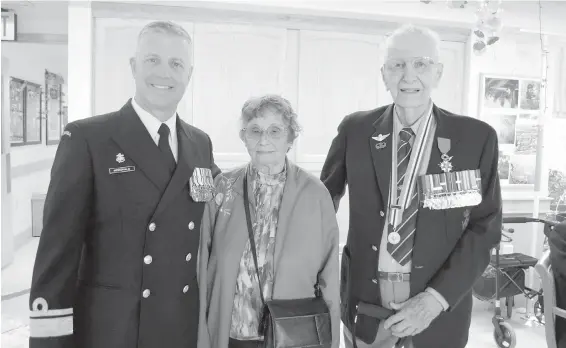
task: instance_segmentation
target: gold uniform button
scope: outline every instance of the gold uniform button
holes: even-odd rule
[[[372,245],[372,249],[373,251],[377,251],[377,247],[374,245]]]
[[[153,221],[151,224],[150,222],[149,229],[149,230],[153,232],[154,230],[155,232],[156,226],[156,225]]]
[[[150,296],[151,292],[149,289],[145,289],[142,294],[144,298],[148,298]]]
[[[189,230],[193,230],[194,228],[194,223],[192,220],[188,225]]]
[[[386,216],[385,215],[383,211],[380,211],[380,216],[382,217]]]
[[[150,255],[148,255],[144,257],[144,263],[149,265],[150,264],[152,263],[152,256]]]
[[[189,289],[189,286],[187,285],[185,285],[183,289],[183,293],[187,293]]]
[[[191,253],[190,253],[186,255],[186,260],[187,262],[191,260],[192,258],[192,257]]]

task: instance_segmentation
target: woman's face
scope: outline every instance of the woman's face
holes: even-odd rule
[[[253,163],[257,168],[266,167],[270,169],[281,169],[285,162],[285,157],[290,147],[288,127],[280,114],[269,109],[266,109],[257,117],[249,121],[241,137],[244,142]]]

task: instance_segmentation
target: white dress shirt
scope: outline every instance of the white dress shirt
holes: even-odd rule
[[[178,161],[178,145],[177,132],[176,113],[171,116],[166,122],[161,122],[161,121],[145,110],[135,101],[135,98],[132,98],[132,105],[137,114],[149,133],[151,137],[154,141],[157,146],[158,144],[160,136],[158,132],[160,127],[162,123],[164,123],[169,127],[170,131],[169,140],[169,144],[176,162]]]
[[[380,243],[378,262],[378,268],[380,272],[394,272],[411,273],[412,261],[408,261],[405,265],[400,265],[392,256],[387,249],[388,240],[387,240],[390,209],[386,209],[385,221],[386,221]],[[392,155],[392,178],[397,178],[397,168],[395,164],[397,163],[397,156],[399,133],[405,126],[401,122],[395,110],[394,109],[393,114]],[[424,144],[423,159],[417,171],[418,175],[425,175],[427,171],[436,128],[436,122],[433,115],[429,138],[425,140]],[[411,148],[420,133],[424,131],[426,115],[422,115],[414,124],[410,126],[414,134],[410,141]],[[425,290],[432,294],[442,305],[445,310],[448,309],[449,305],[442,295],[434,289],[429,287]],[[398,194],[396,180],[391,180],[388,203],[397,199]],[[412,150],[409,160],[416,153]],[[407,185],[406,180],[402,185]],[[433,112],[430,108],[428,112]]]

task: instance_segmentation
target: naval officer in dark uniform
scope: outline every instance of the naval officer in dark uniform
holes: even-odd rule
[[[192,73],[192,44],[189,34],[178,25],[168,22],[154,22],[146,26],[140,33],[135,57],[130,62],[136,85],[135,97],[131,99],[118,111],[73,122],[66,127],[56,154],[45,204],[43,229],[35,262],[30,297],[30,348],[183,348],[196,347],[198,338],[199,306],[197,267],[201,220],[205,202],[212,198],[212,178],[220,172],[213,160],[211,141],[206,133],[182,121],[176,113],[176,108],[184,93]]]

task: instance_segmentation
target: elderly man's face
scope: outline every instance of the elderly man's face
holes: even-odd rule
[[[175,109],[183,96],[191,77],[193,65],[192,60],[191,47],[187,40],[179,36],[160,32],[148,32],[142,36],[138,43],[136,57],[130,61],[132,71],[136,85],[136,99],[149,108],[162,109]]]
[[[282,116],[270,109],[265,109],[260,116],[250,120],[246,126],[246,132],[242,133],[242,137],[253,163],[258,166],[276,166],[284,163],[286,154],[291,146],[289,139],[288,127],[285,123]]]
[[[439,59],[437,49],[433,40],[423,35],[416,33],[412,33],[401,36],[394,40],[386,53],[385,63],[381,71],[386,87],[390,92],[396,104],[402,107],[409,108],[417,108],[428,104],[432,90],[436,88],[441,77],[443,67],[438,61]]]

